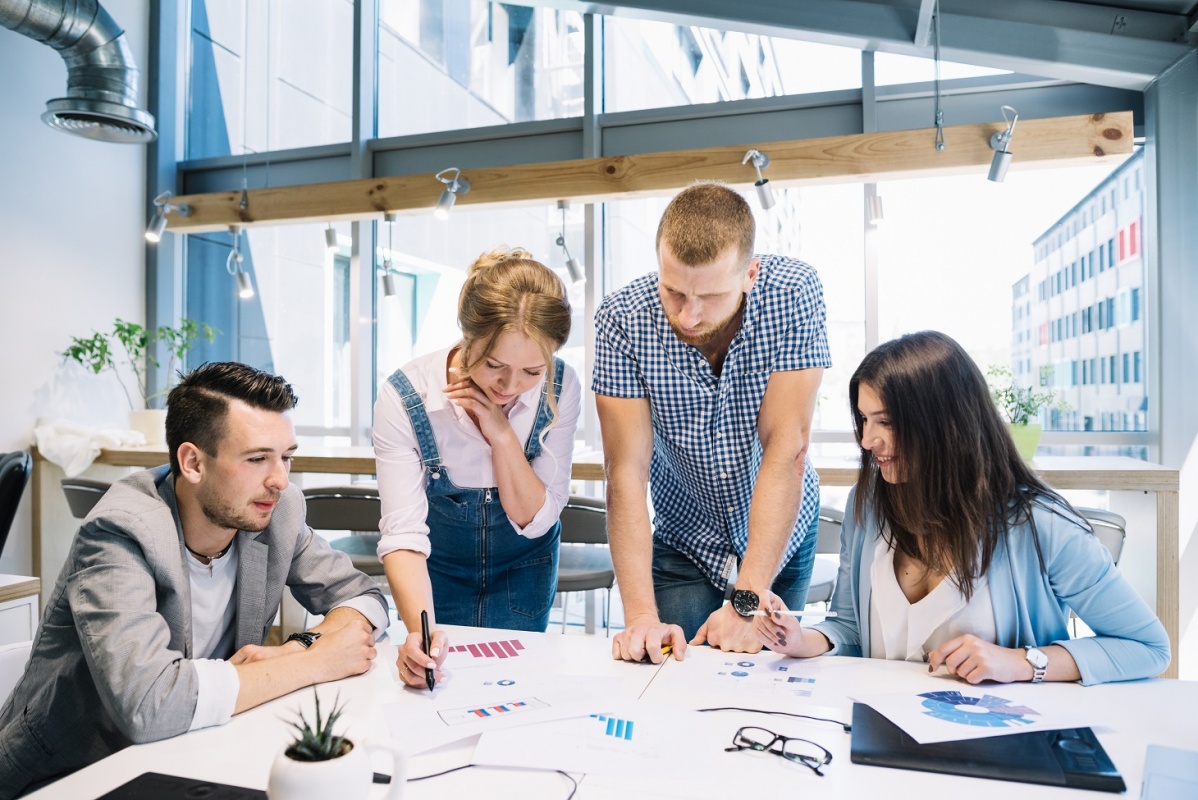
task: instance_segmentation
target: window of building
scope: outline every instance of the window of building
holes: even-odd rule
[[[1129,354],[1125,352],[1122,355],[1122,383],[1127,383],[1131,382],[1131,375]]]
[[[1130,321],[1133,322],[1139,321],[1140,317],[1140,291],[1139,287],[1133,287],[1130,291]]]
[[[1111,354],[1108,358],[1109,364],[1109,371],[1110,383],[1114,384],[1117,383],[1116,360],[1116,356]]]
[[[1114,237],[1108,240],[1107,247],[1107,268],[1113,268],[1115,265],[1115,256],[1116,256],[1114,244]]]
[[[291,13],[279,3],[232,3],[215,0],[192,0],[187,79],[187,112],[184,151],[187,159],[254,153],[350,141],[351,137],[353,6],[347,2],[305,4],[303,13]]]
[[[604,17],[604,111],[615,112],[861,88],[860,50],[740,32],[617,17]]]
[[[1134,383],[1140,383],[1142,378],[1141,373],[1141,351],[1135,351],[1133,354],[1133,375]]]
[[[580,116],[583,112],[583,64],[585,49],[582,13],[494,2],[447,2],[443,0],[381,0],[379,8],[378,111],[378,135],[385,137]]]

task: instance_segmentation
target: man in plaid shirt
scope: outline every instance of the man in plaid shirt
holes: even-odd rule
[[[738,193],[718,183],[698,183],[681,192],[665,210],[657,234],[658,273],[646,275],[605,298],[596,314],[596,361],[592,384],[602,431],[607,482],[608,535],[625,609],[626,629],[613,640],[613,658],[662,661],[661,645],[671,645],[676,658],[682,659],[686,645],[707,642],[726,651],[757,652],[761,646],[753,632],[751,615],[768,589],[780,595],[790,608],[803,607],[814,557],[819,504],[818,479],[807,458],[810,427],[823,368],[830,366],[822,288],[813,267],[794,259],[752,254],[756,227],[750,207]],[[651,488],[654,512],[651,523],[646,488]]]

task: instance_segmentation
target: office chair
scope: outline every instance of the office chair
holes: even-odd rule
[[[370,576],[383,576],[385,572],[376,552],[380,536],[381,503],[377,488],[365,486],[344,486],[340,487],[321,487],[304,490],[307,525],[318,530],[349,530],[351,535],[332,540],[331,546],[349,555],[354,567]]]
[[[24,451],[15,451],[0,455],[0,555],[2,553],[26,485],[30,478],[32,467],[32,459],[29,453]]]
[[[1076,512],[1090,524],[1097,539],[1107,548],[1111,555],[1113,563],[1117,566],[1120,560],[1126,537],[1126,519],[1120,515],[1106,510],[1083,507],[1075,507]],[[1070,614],[1070,624],[1073,636],[1077,636],[1077,616],[1071,609]]]
[[[62,488],[73,516],[80,519],[85,519],[111,485],[110,483],[80,478],[66,478],[61,481]]]
[[[562,632],[566,630],[569,593],[605,589],[606,595],[604,624],[606,633],[610,636],[611,597],[615,576],[606,530],[606,507],[604,501],[580,496],[571,496],[561,514],[561,544],[559,560],[557,593],[562,595]]]
[[[0,707],[3,706],[23,674],[30,657],[33,641],[25,641],[6,645],[0,645]]]
[[[818,537],[815,561],[807,595],[807,603],[829,603],[834,590],[839,568],[840,538],[844,515],[842,511],[831,507],[821,507],[819,514]]]

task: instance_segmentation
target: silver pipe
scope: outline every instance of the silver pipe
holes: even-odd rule
[[[156,139],[154,116],[137,107],[138,71],[122,29],[96,0],[0,0],[0,25],[51,47],[59,52],[68,67],[67,93],[65,97],[49,100],[42,118],[48,125],[73,134],[107,142],[144,143]]]

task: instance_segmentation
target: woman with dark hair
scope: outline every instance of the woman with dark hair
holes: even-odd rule
[[[757,620],[757,634],[769,648],[802,658],[827,653],[928,662],[930,672],[942,667],[971,683],[1055,680],[1089,684],[1156,676],[1170,663],[1170,647],[1164,627],[1112,563],[1109,553],[1069,504],[1043,483],[1019,455],[975,363],[953,339],[938,332],[921,332],[882,344],[865,358],[850,380],[850,396],[856,439],[861,448],[861,470],[850,496],[843,526],[839,577],[830,608],[837,616],[804,630],[773,595],[766,600],[772,613]],[[1067,625],[1071,608],[1096,634],[1070,640]]]

